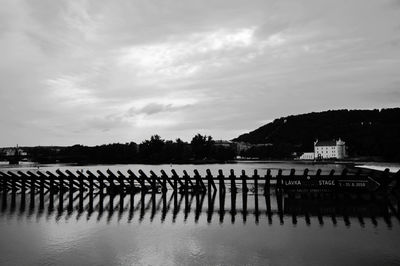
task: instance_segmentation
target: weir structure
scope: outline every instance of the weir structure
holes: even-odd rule
[[[20,203],[20,211],[25,210],[25,203],[29,200],[31,210],[38,204],[40,211],[47,203],[49,211],[57,208],[62,213],[65,208],[69,211],[77,210],[79,212],[87,211],[89,214],[96,210],[101,214],[106,208],[111,216],[115,208],[114,199],[119,198],[118,208],[122,213],[126,208],[123,198],[129,197],[131,206],[130,211],[140,208],[141,218],[147,209],[145,202],[146,195],[150,194],[151,210],[153,218],[162,203],[162,218],[172,209],[175,218],[184,199],[185,220],[190,210],[194,198],[196,202],[195,213],[197,217],[202,211],[203,201],[207,194],[207,212],[209,222],[214,212],[214,204],[217,192],[219,196],[219,214],[221,223],[225,214],[225,195],[230,194],[230,212],[233,222],[237,211],[236,200],[239,193],[242,206],[241,211],[244,223],[248,213],[248,198],[252,198],[253,213],[257,222],[260,214],[265,212],[269,221],[273,215],[278,215],[281,224],[285,215],[291,215],[293,223],[297,223],[297,216],[303,214],[308,224],[311,215],[316,215],[322,224],[324,214],[330,215],[335,224],[335,215],[332,211],[343,214],[345,223],[349,223],[348,217],[355,213],[361,223],[367,209],[373,223],[377,223],[374,217],[383,217],[390,226],[390,214],[400,219],[400,189],[399,184],[400,172],[390,173],[388,169],[383,172],[370,171],[350,173],[346,170],[336,175],[333,170],[328,174],[321,175],[321,169],[311,176],[307,168],[299,174],[293,169],[286,175],[279,169],[274,177],[268,169],[262,177],[256,169],[250,176],[243,170],[238,177],[232,169],[227,177],[221,169],[215,177],[208,169],[205,176],[201,176],[196,169],[191,177],[185,170],[180,177],[174,169],[169,176],[164,170],[158,175],[151,170],[149,176],[140,169],[137,174],[129,170],[124,175],[121,171],[113,172],[108,170],[104,173],[99,170],[94,173],[90,171],[64,171],[46,172],[16,171],[0,172],[0,189],[3,212],[10,205],[11,210],[15,209],[17,199]],[[259,211],[259,196],[264,197],[266,210]],[[134,206],[135,194],[139,194],[140,206]],[[276,201],[276,211],[271,206],[272,194]],[[156,204],[156,196],[161,201]],[[169,207],[173,201],[173,208]]]

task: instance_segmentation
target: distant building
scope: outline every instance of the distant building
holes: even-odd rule
[[[253,145],[249,143],[245,142],[234,142],[236,151],[239,155],[241,152],[249,150]]]
[[[313,160],[315,159],[315,155],[314,152],[304,152],[300,157],[299,159],[302,160]]]
[[[16,156],[18,154],[20,156],[27,156],[27,152],[26,152],[20,148],[3,148],[1,151],[2,154],[7,157]]]
[[[316,140],[314,143],[314,158],[317,159],[331,159],[333,158],[338,159],[342,159],[346,157],[346,148],[344,140],[343,142],[339,137],[339,140],[322,141]]]
[[[246,142],[233,142],[236,150],[239,153],[243,151],[246,151],[252,148],[256,148],[265,147],[273,146],[273,144],[271,143],[263,143],[253,144]]]
[[[215,140],[214,143],[215,146],[221,146],[227,148],[229,148],[233,146],[234,145],[231,141],[223,140]]]

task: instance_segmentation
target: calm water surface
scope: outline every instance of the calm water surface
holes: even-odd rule
[[[55,198],[54,209],[48,209],[48,194],[44,200],[45,204],[41,206],[37,195],[33,206],[28,195],[24,204],[18,194],[14,202],[9,195],[5,204],[1,195],[0,228],[0,265],[216,265],[400,265],[400,245],[399,200],[394,195],[384,196],[359,195],[355,196],[321,194],[295,195],[277,195],[273,192],[268,196],[252,192],[246,196],[242,193],[233,196],[228,190],[225,194],[212,193],[193,195],[182,195],[169,192],[165,195],[159,194],[140,194],[100,198],[95,196],[93,210],[90,210],[88,196],[84,200],[83,208],[79,208],[78,199],[74,201],[72,208],[65,202],[62,210],[58,208],[59,198]],[[70,169],[89,170],[106,169],[126,171],[127,169],[147,171],[174,168],[179,174],[184,169],[191,173],[196,167],[202,175],[209,167],[215,174],[218,168],[227,173],[229,169],[252,171],[257,168],[261,174],[268,168],[299,169],[309,168],[312,172],[321,167],[327,173],[331,168],[341,172],[343,165],[308,165],[285,163],[246,163],[227,165],[165,165],[159,166],[133,165],[69,167],[59,165],[41,166],[41,170]]]

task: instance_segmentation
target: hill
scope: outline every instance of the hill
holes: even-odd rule
[[[328,140],[340,138],[345,141],[348,148],[349,155],[353,157],[366,157],[376,156],[386,160],[400,161],[400,108],[391,108],[393,109],[369,110],[333,110],[322,112],[288,116],[277,119],[255,130],[237,137],[232,141],[240,141],[252,143],[271,143],[275,148],[275,152],[279,152],[283,155],[293,152],[309,151],[313,151],[313,143],[316,139],[323,140]]]

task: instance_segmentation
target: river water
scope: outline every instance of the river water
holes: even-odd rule
[[[394,195],[333,195],[327,194],[287,195],[276,194],[273,190],[267,197],[254,191],[246,195],[242,193],[232,194],[227,190],[226,194],[213,193],[190,195],[175,194],[170,191],[166,194],[140,194],[100,198],[94,197],[93,207],[89,207],[89,198],[85,197],[81,207],[76,198],[71,207],[65,201],[63,209],[58,208],[59,199],[55,198],[54,209],[48,206],[49,195],[45,195],[43,206],[40,201],[37,195],[32,203],[30,197],[23,201],[19,195],[13,200],[9,195],[6,202],[1,194],[0,229],[0,265],[396,265],[400,265],[400,226],[399,199]],[[124,165],[72,166],[54,165],[40,166],[40,171],[71,170],[134,170],[142,169],[146,172],[176,169],[179,175],[185,169],[191,174],[197,168],[202,175],[208,168],[215,174],[219,168],[226,174],[233,168],[238,176],[243,169],[250,173],[257,169],[262,176],[267,169],[278,169],[302,171],[307,167],[312,172],[320,168],[326,173],[333,169],[338,173],[346,167],[341,164],[316,165],[279,162],[246,163],[211,165]],[[37,166],[14,168],[1,168],[0,171],[37,170]]]

